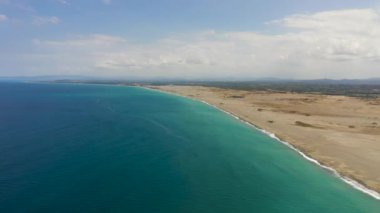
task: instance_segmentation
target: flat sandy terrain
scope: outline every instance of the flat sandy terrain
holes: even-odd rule
[[[336,169],[340,174],[355,180],[369,188],[380,192],[380,99],[372,99],[366,100],[343,96],[334,96],[251,91],[246,91],[195,86],[152,86],[151,88],[173,93],[205,101],[231,113],[259,127],[275,134],[281,139],[288,142],[309,156],[317,160],[322,164]]]

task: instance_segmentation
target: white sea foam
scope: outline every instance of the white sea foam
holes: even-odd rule
[[[368,188],[354,180],[350,178],[346,177],[342,175],[334,169],[330,167],[326,166],[322,164],[318,161],[308,156],[304,153],[289,143],[280,139],[273,133],[267,131],[263,129],[259,128],[255,125],[237,116],[218,107],[207,102],[202,100],[201,102],[202,102],[219,110],[237,119],[258,130],[290,148],[295,151],[307,160],[329,171],[337,177],[354,188],[378,200],[380,200],[380,193],[377,192]]]
[[[285,145],[295,151],[302,156],[302,157],[318,166],[330,172],[335,176],[354,188],[378,200],[380,200],[380,193],[376,191],[372,190],[368,188],[356,181],[350,178],[346,177],[342,175],[336,170],[333,168],[324,165],[315,159],[308,156],[304,153],[289,143],[280,139],[273,133],[272,133],[260,128],[253,124],[245,120],[234,114],[224,110],[218,107],[203,100],[201,100],[184,96],[169,92],[147,88],[156,91],[158,91],[174,95],[191,99],[196,101],[200,101],[203,103],[223,112],[244,123],[265,134],[279,142]],[[147,87],[142,87],[145,88]]]

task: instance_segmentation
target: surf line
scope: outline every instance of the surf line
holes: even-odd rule
[[[342,180],[349,185],[354,188],[378,200],[380,200],[380,194],[376,191],[372,190],[361,184],[355,180],[352,179],[344,176],[339,173],[338,171],[331,167],[325,166],[315,159],[310,157],[303,152],[301,151],[291,144],[278,138],[275,134],[267,131],[258,127],[254,124],[245,120],[238,116],[234,114],[224,110],[216,106],[205,101],[201,100],[201,102],[210,106],[225,113],[257,130],[265,134],[279,142],[285,145],[295,151],[308,161],[332,173],[338,178]],[[195,100],[197,99],[192,99]]]

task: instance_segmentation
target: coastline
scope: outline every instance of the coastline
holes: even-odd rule
[[[360,183],[356,180],[348,177],[340,173],[339,171],[332,167],[325,165],[316,159],[310,156],[305,152],[302,151],[294,145],[279,137],[274,133],[262,128],[255,124],[234,113],[221,108],[204,100],[169,91],[164,90],[159,88],[146,86],[136,86],[141,88],[155,91],[190,99],[194,101],[201,102],[214,108],[236,119],[257,130],[265,134],[284,145],[291,149],[295,151],[302,157],[308,161],[326,170],[336,177],[343,181],[345,183],[357,190],[377,200],[380,200],[380,194],[379,192],[368,187]]]

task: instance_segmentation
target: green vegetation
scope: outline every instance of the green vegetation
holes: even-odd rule
[[[54,82],[67,83],[81,83],[104,84],[142,85],[151,85],[155,86],[168,85],[178,85],[197,86],[216,87],[220,88],[253,91],[267,91],[285,93],[304,93],[311,94],[334,95],[340,95],[364,98],[375,98],[380,97],[380,80],[374,80],[370,81],[366,80],[315,80],[293,81],[278,80],[268,81],[139,81],[117,80],[81,80],[77,81],[63,80],[54,81]],[[243,98],[238,95],[230,98]]]

